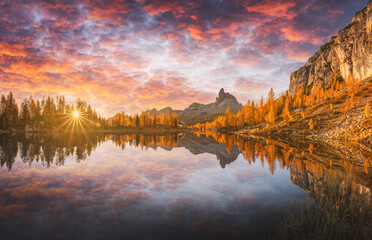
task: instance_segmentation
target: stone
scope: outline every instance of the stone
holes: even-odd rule
[[[312,89],[319,83],[324,87],[328,86],[335,76],[339,79],[347,80],[351,77],[359,80],[363,80],[372,76],[372,0],[367,5],[353,17],[352,22],[343,29],[335,36],[330,37],[328,42],[319,48],[319,49],[313,56],[309,58],[305,65],[292,73],[290,77],[289,94],[294,94],[301,87],[306,87]]]

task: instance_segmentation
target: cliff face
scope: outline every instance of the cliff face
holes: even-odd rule
[[[289,94],[294,94],[299,87],[304,86],[311,88],[321,83],[324,88],[330,83],[334,76],[341,77],[345,80],[350,76],[362,80],[372,76],[372,1],[369,1],[366,7],[359,12],[353,17],[352,22],[343,29],[335,36],[331,37],[327,43],[320,47],[318,51],[311,57],[303,67],[292,73],[290,77]]]

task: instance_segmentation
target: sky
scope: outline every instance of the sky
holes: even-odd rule
[[[278,94],[288,88],[290,73],[302,66],[312,54],[333,35],[348,24],[356,12],[361,10],[369,0],[242,0],[186,0],[182,1],[142,0],[97,1],[90,0],[78,1],[74,0],[58,1],[10,0],[0,2],[0,93],[5,95],[11,90],[19,103],[27,96],[40,99],[44,96],[64,95],[71,102],[78,98],[85,100],[104,116],[109,117],[120,111],[134,113],[149,109],[170,106],[174,109],[183,109],[193,102],[209,103],[214,101],[220,88],[235,95],[240,102],[246,103],[248,99],[257,100],[266,95],[271,87]]]

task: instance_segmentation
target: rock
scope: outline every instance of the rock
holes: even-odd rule
[[[304,86],[310,88],[314,88],[319,82],[324,88],[331,82],[334,76],[347,80],[349,76],[362,80],[368,78],[372,75],[372,1],[369,1],[365,8],[356,14],[350,23],[335,36],[331,37],[327,43],[320,47],[318,51],[311,57],[303,67],[292,73],[290,77],[289,94],[294,94],[298,88]]]
[[[215,104],[217,105],[221,103],[227,99],[231,100],[233,102],[238,103],[237,99],[232,95],[229,93],[225,93],[223,88],[221,88],[219,92],[218,97],[216,99]]]
[[[221,88],[216,99],[214,103],[205,104],[197,103],[193,103],[183,110],[174,110],[170,107],[164,108],[158,111],[158,114],[168,111],[170,115],[171,113],[177,113],[179,120],[189,125],[195,124],[199,122],[200,123],[204,123],[207,121],[213,121],[217,116],[224,115],[228,107],[231,112],[235,114],[242,108],[242,104],[238,102],[236,98],[231,93],[225,92],[223,88]],[[153,116],[155,109],[149,110],[150,116]]]

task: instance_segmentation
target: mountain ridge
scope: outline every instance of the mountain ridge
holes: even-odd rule
[[[181,121],[187,124],[191,124],[202,123],[212,120],[220,115],[224,115],[228,107],[230,107],[230,111],[235,114],[242,108],[242,104],[238,102],[235,96],[227,92],[225,92],[224,88],[221,88],[216,98],[215,102],[207,104],[198,103],[194,102],[187,107],[183,110],[175,110],[168,106],[164,108],[156,111],[158,114],[161,113],[169,112],[169,114],[176,113]],[[152,117],[156,108],[154,108],[148,111]]]

